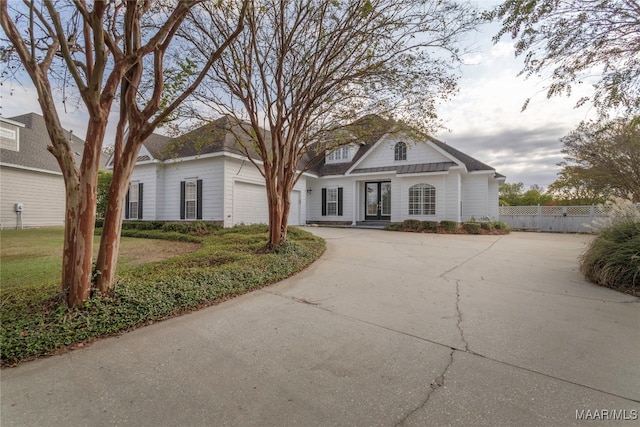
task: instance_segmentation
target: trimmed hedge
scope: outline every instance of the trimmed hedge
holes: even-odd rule
[[[459,227],[458,223],[454,221],[450,221],[444,220],[440,222],[440,226],[447,232],[448,232],[452,233],[457,231]]]
[[[438,222],[436,221],[422,221],[422,223],[423,229],[432,232],[436,232],[438,227]]]
[[[463,224],[463,228],[470,234],[480,234],[481,227],[481,223],[469,222]]]

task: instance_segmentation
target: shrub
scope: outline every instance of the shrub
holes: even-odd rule
[[[432,231],[432,232],[436,231],[438,226],[438,222],[436,221],[422,221],[422,226],[424,230],[428,231]]]
[[[124,221],[122,225],[122,230],[158,230],[162,228],[163,223],[154,221],[146,221],[136,220],[134,221]]]
[[[494,227],[493,223],[489,222],[481,222],[480,225],[481,229],[489,231],[491,231],[495,228]]]
[[[600,231],[599,235],[590,244],[580,259],[580,269],[587,279],[599,285],[634,294],[640,297],[640,221],[625,220],[613,225]]]
[[[167,222],[162,225],[162,230],[168,232],[173,232],[193,235],[204,236],[209,234],[213,231],[220,228],[219,226],[211,224],[201,221],[190,221],[186,222]]]
[[[447,232],[455,232],[457,231],[459,226],[457,222],[453,221],[444,220],[440,222],[440,226]]]
[[[408,219],[403,222],[404,230],[421,231],[423,228],[422,223],[420,220],[412,219]]]
[[[491,223],[493,227],[494,228],[498,230],[508,230],[510,229],[509,225],[502,221],[495,221]]]
[[[387,224],[384,228],[384,230],[391,231],[403,231],[404,225],[403,227],[403,223],[389,223],[391,224]]]
[[[470,234],[479,234],[481,229],[481,225],[479,223],[473,222],[468,222],[463,224],[463,228]]]

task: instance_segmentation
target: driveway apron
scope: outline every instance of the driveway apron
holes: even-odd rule
[[[146,426],[280,426],[571,425],[584,425],[585,420],[608,425],[639,425],[640,402],[640,299],[587,283],[577,270],[577,259],[590,236],[514,232],[506,236],[435,235],[335,228],[308,228],[327,240],[327,251],[314,265],[292,278],[212,307],[101,341],[83,349],[5,369],[1,374],[1,426],[137,425]]]

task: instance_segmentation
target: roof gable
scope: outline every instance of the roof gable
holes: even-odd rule
[[[421,164],[451,162],[456,162],[456,159],[431,145],[429,140],[422,142],[415,141],[412,136],[402,131],[388,133],[382,137],[360,162],[353,165],[354,169],[386,167],[391,166],[403,166],[411,164]],[[397,144],[402,142],[406,144],[406,160],[395,160],[395,148]]]
[[[340,168],[333,164],[325,165],[321,160],[315,170],[320,175],[339,175],[353,173],[364,173],[390,171],[394,171],[398,174],[413,173],[428,173],[446,171],[453,167],[463,167],[467,172],[485,171],[493,171],[496,177],[500,177],[492,167],[432,137],[412,129],[400,123],[398,124],[388,121],[389,126],[384,133],[376,135],[377,139],[370,139],[360,150],[351,163],[342,164]],[[395,161],[394,145],[401,141],[407,143],[407,161]]]

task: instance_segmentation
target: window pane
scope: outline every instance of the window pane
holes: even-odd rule
[[[435,215],[436,211],[435,200],[436,192],[434,187],[428,184],[417,184],[409,188],[409,215]]]
[[[186,219],[196,219],[196,201],[186,201]]]
[[[326,193],[327,197],[327,215],[337,215],[338,211],[338,188],[328,188]]]
[[[195,182],[193,181],[188,181],[187,183],[186,181],[185,192],[185,199],[188,200],[196,200],[197,191],[197,187]]]
[[[395,146],[395,160],[406,160],[406,144],[403,142],[398,142]]]
[[[138,202],[136,198],[136,201],[131,201],[129,204],[129,219],[138,219]]]

